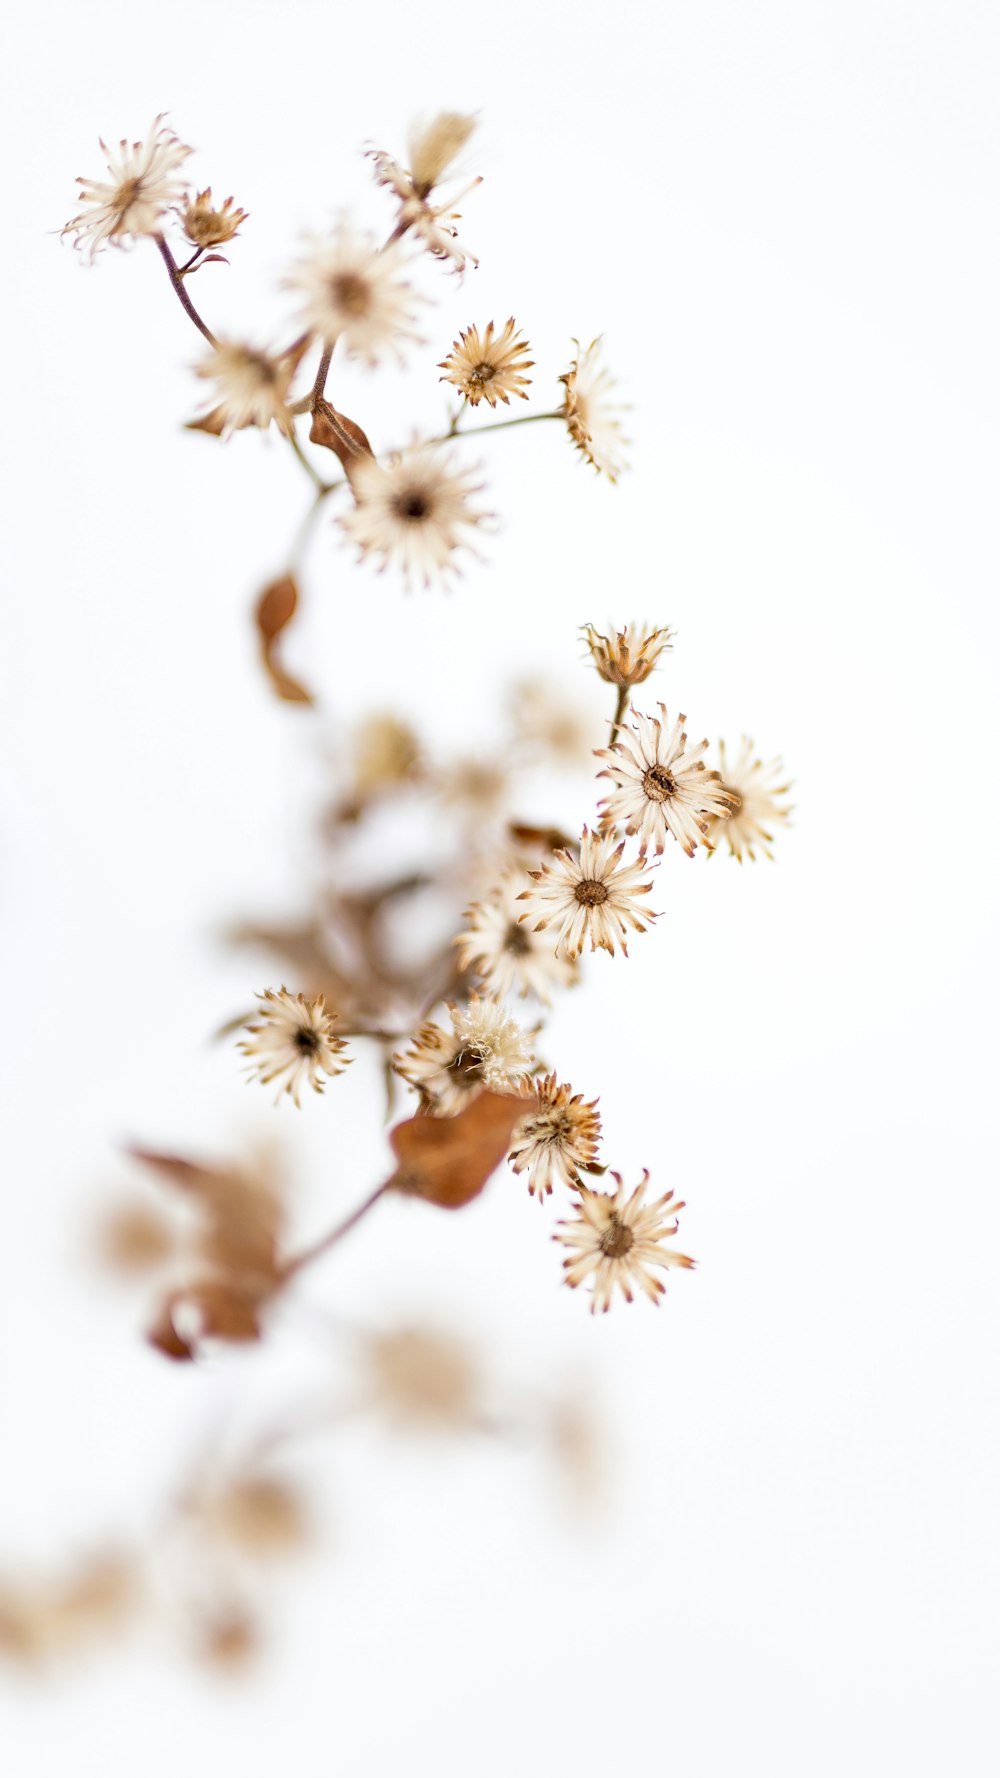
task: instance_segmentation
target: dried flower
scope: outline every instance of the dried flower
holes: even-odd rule
[[[627,440],[623,437],[619,415],[624,408],[613,400],[614,380],[600,361],[601,339],[597,338],[582,353],[576,340],[577,354],[568,372],[559,377],[565,388],[562,412],[573,443],[598,472],[603,471],[613,483],[626,466],[619,452]]]
[[[249,1037],[237,1046],[246,1055],[255,1058],[247,1072],[265,1084],[279,1082],[276,1104],[285,1091],[299,1107],[301,1086],[307,1081],[318,1094],[324,1090],[325,1078],[341,1073],[350,1059],[342,1055],[346,1044],[334,1034],[335,1014],[326,1013],[322,993],[310,999],[300,993],[293,995],[283,987],[279,991],[267,990],[257,998],[262,1002],[259,1020],[246,1026]]]
[[[453,207],[465,192],[437,206],[428,203],[429,195],[475,128],[475,119],[463,114],[445,112],[435,118],[432,123],[412,136],[409,148],[411,167],[407,171],[382,150],[369,150],[377,181],[391,190],[400,203],[395,235],[401,236],[409,229],[434,256],[450,261],[455,271],[462,272],[470,258],[474,265],[479,263],[459,245],[453,223],[461,219]],[[481,182],[477,177],[464,190],[469,190]]]
[[[358,798],[363,801],[419,781],[422,774],[420,743],[412,727],[389,713],[377,713],[367,717],[359,724],[353,739],[355,785]]]
[[[537,1103],[515,1130],[509,1160],[514,1172],[528,1171],[528,1190],[540,1201],[552,1192],[554,1182],[580,1187],[579,1170],[590,1168],[596,1160],[601,1124],[596,1101],[587,1102],[566,1083],[558,1084],[553,1073],[536,1082]]]
[[[77,178],[83,210],[66,224],[61,234],[75,233],[75,246],[83,246],[91,261],[106,241],[119,247],[138,236],[158,234],[166,209],[184,195],[184,182],[176,177],[177,170],[191,151],[164,123],[163,113],[154,120],[146,143],[121,141],[116,151],[109,150],[102,139],[99,144],[108,161],[109,182]]]
[[[421,1093],[422,1099],[435,1114],[448,1117],[460,1111],[483,1087],[498,1093],[518,1093],[524,1086],[534,1063],[528,1037],[500,1002],[490,996],[474,994],[467,1004],[448,1003],[452,1026],[450,1034],[431,1020],[421,1026],[410,1050],[393,1058],[398,1074]]]
[[[567,766],[578,766],[589,760],[604,723],[594,710],[578,699],[561,698],[546,681],[540,680],[521,680],[512,690],[511,711],[516,739],[535,756],[539,751],[549,754],[553,760]],[[537,763],[533,756],[528,763]]]
[[[437,447],[418,444],[382,465],[373,459],[359,460],[351,473],[356,502],[354,509],[340,516],[339,523],[364,556],[380,557],[380,570],[395,561],[409,584],[418,581],[427,587],[435,577],[458,571],[453,557],[462,546],[474,552],[470,539],[476,528],[494,516],[474,505],[474,496],[483,489],[473,470],[455,468],[454,457]]]
[[[640,932],[648,929],[636,911],[636,898],[652,888],[643,859],[627,865],[619,865],[625,841],[615,845],[614,836],[593,835],[584,827],[577,859],[568,850],[558,850],[540,871],[528,871],[539,887],[522,892],[518,899],[528,904],[521,919],[534,925],[535,932],[554,926],[557,948],[570,957],[579,956],[589,936],[591,951],[601,947],[613,955],[618,944],[627,955],[626,938],[628,926]],[[659,916],[644,908],[644,920],[651,921]]]
[[[305,348],[302,344],[280,356],[245,344],[222,339],[194,368],[198,376],[215,384],[209,409],[197,424],[227,436],[236,430],[252,426],[267,429],[273,419],[284,436],[291,437],[293,430],[293,421],[287,406],[292,382]]]
[[[404,1427],[450,1431],[470,1423],[475,1414],[479,1379],[466,1349],[457,1340],[429,1328],[405,1327],[369,1337],[365,1353],[368,1385],[373,1406]]]
[[[439,366],[446,374],[439,380],[449,382],[458,388],[471,406],[476,406],[484,398],[493,409],[498,400],[508,405],[511,393],[526,399],[525,388],[532,380],[519,373],[534,366],[527,353],[531,348],[516,334],[514,318],[510,317],[499,335],[494,338],[494,322],[489,322],[484,337],[474,325],[461,333],[450,354]]]
[[[576,1289],[586,1278],[592,1278],[591,1312],[609,1310],[616,1286],[628,1302],[632,1301],[632,1285],[638,1285],[655,1305],[666,1287],[648,1268],[654,1266],[690,1268],[695,1262],[683,1254],[660,1245],[663,1238],[677,1233],[677,1215],[684,1203],[672,1204],[673,1191],[647,1206],[643,1200],[650,1173],[645,1171],[639,1184],[628,1197],[620,1175],[612,1171],[617,1188],[614,1194],[597,1192],[579,1185],[579,1208],[574,1220],[561,1222],[554,1238],[571,1250],[564,1262],[567,1284]]]
[[[262,1473],[249,1473],[235,1481],[219,1494],[196,1503],[197,1517],[204,1529],[247,1555],[265,1557],[286,1554],[302,1547],[308,1541],[309,1529],[308,1516],[302,1496],[285,1478]]]
[[[637,723],[619,731],[618,739],[609,750],[600,750],[596,756],[610,761],[600,776],[611,778],[617,789],[602,802],[608,823],[624,823],[629,834],[638,834],[640,854],[644,856],[652,843],[658,855],[663,853],[669,831],[689,856],[694,856],[699,842],[711,850],[710,829],[713,819],[728,812],[732,799],[716,771],[707,771],[701,757],[708,747],[707,738],[689,749],[683,725],[687,718],[681,714],[668,734],[666,706],[659,704],[663,720],[633,710]]]
[[[454,942],[460,947],[458,961],[462,970],[473,970],[486,979],[490,992],[500,997],[517,991],[522,996],[531,993],[546,1005],[551,1003],[552,989],[569,986],[578,978],[578,966],[574,959],[558,954],[523,921],[518,895],[524,872],[511,869],[489,896],[472,904],[467,911],[468,927]]]
[[[234,205],[234,199],[229,195],[220,207],[216,204],[210,187],[192,197],[188,196],[178,213],[182,228],[191,244],[203,250],[228,243],[236,236],[239,228],[247,218],[248,213]]]
[[[725,744],[720,742],[720,774],[724,788],[733,800],[733,808],[727,819],[721,819],[711,828],[710,837],[713,843],[725,839],[732,854],[742,863],[744,856],[755,859],[755,844],[768,858],[774,858],[770,848],[774,835],[768,830],[775,825],[788,823],[791,807],[779,801],[791,788],[790,782],[781,782],[785,770],[779,757],[765,763],[755,756],[752,741],[744,737],[737,757],[731,766],[727,763]]]
[[[656,667],[660,654],[672,646],[672,631],[667,627],[648,630],[630,623],[626,628],[606,637],[589,624],[583,626],[583,633],[598,673],[603,680],[620,688],[628,688],[644,682]]]
[[[402,359],[402,343],[419,339],[414,327],[417,303],[424,301],[403,275],[403,259],[394,243],[379,249],[373,237],[342,220],[333,236],[312,236],[310,250],[286,279],[287,287],[301,292],[303,323],[329,345],[340,341],[349,354],[374,367],[389,354]]]

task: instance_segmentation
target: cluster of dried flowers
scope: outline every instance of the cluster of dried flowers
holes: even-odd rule
[[[350,1093],[340,1078],[360,1046],[374,1045],[382,1058],[390,1116],[401,1091],[413,1094],[408,1114],[389,1131],[395,1164],[389,1176],[321,1240],[297,1252],[289,1241],[284,1203],[265,1167],[211,1167],[176,1156],[136,1152],[141,1165],[183,1197],[193,1218],[183,1241],[139,1210],[118,1217],[117,1259],[155,1269],[171,1261],[148,1338],[165,1357],[188,1362],[214,1342],[254,1343],[288,1284],[385,1198],[398,1191],[453,1210],[471,1202],[505,1160],[540,1205],[557,1195],[565,1213],[554,1228],[568,1286],[588,1285],[594,1312],[641,1291],[655,1305],[665,1290],[660,1273],[694,1263],[670,1245],[683,1203],[648,1195],[649,1173],[630,1185],[602,1159],[599,1103],[561,1078],[538,1053],[545,1014],[557,994],[577,990],[584,952],[621,954],[659,918],[649,904],[663,855],[724,849],[741,861],[766,853],[789,811],[781,762],[763,763],[750,743],[710,764],[708,739],[689,740],[685,715],[633,702],[673,643],[669,628],[629,623],[604,633],[584,625],[585,659],[615,698],[603,735],[538,681],[516,688],[509,742],[495,757],[433,762],[416,733],[394,715],[370,715],[338,761],[339,791],[324,821],[332,890],[309,922],[285,929],[248,924],[230,936],[280,957],[281,982],[263,989],[256,1013],[232,1022],[251,1076],[299,1108],[304,1088]],[[209,349],[195,367],[209,394],[192,428],[221,438],[274,425],[312,482],[312,499],[282,575],[262,591],[255,615],[263,662],[278,697],[309,704],[312,695],[281,664],[281,639],[300,602],[300,561],[314,521],[336,495],[339,533],[367,564],[398,570],[406,587],[449,579],[491,529],[481,470],[461,461],[466,438],[529,421],[556,421],[595,471],[613,483],[625,465],[621,407],[598,340],[574,351],[555,408],[508,415],[513,400],[528,402],[534,359],[516,320],[471,322],[435,364],[436,380],[460,398],[444,431],[376,454],[361,424],[336,408],[327,387],[340,360],[389,370],[424,341],[429,298],[417,281],[431,259],[459,276],[477,263],[459,237],[459,197],[439,191],[473,134],[473,118],[446,112],[413,135],[406,167],[380,150],[369,151],[375,176],[394,208],[383,240],[344,217],[309,240],[281,282],[294,307],[286,342],[264,344],[213,332],[191,300],[191,279],[234,243],[248,213],[186,183],[189,148],[157,117],[146,140],[107,152],[108,180],[80,180],[80,210],[65,227],[85,257],[148,237],[159,251],[173,290]],[[468,1423],[477,1411],[468,1367],[416,1330],[369,1340],[364,1361],[374,1399],[417,1418]],[[456,841],[430,864],[369,882],[352,873],[352,857],[366,825],[429,797],[452,823]],[[514,800],[519,773],[552,759],[578,762],[596,753],[605,790],[579,833],[519,821]],[[211,1524],[288,1528],[290,1514],[252,1471]],[[31,1623],[0,1596],[0,1643],[32,1638]],[[247,1615],[234,1606],[213,1629],[221,1648],[238,1649]],[[446,938],[426,944],[428,898],[435,901]],[[496,418],[466,426],[483,403]],[[206,1517],[185,1506],[186,1524]]]

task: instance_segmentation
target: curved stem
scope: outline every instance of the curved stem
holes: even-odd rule
[[[187,292],[172,253],[162,234],[155,234],[153,238],[163,259],[173,288],[182,306],[193,323],[213,347],[217,346],[217,339],[203,320],[194,306]]]
[[[335,345],[331,343],[325,346],[318,366],[310,399],[310,405],[314,404],[323,397]]]
[[[286,1261],[282,1269],[282,1277],[285,1282],[322,1256],[337,1243],[365,1216],[387,1189],[388,1180],[380,1185],[345,1219],[312,1245]]]
[[[457,426],[457,416],[448,432],[429,441],[431,443],[444,443],[455,437],[470,438],[487,433],[564,417],[562,409],[549,412],[517,416],[462,430]]]
[[[328,486],[322,479],[313,465],[305,455],[293,429],[286,434],[293,452],[309,477],[317,491],[317,499],[324,497],[328,491]]]

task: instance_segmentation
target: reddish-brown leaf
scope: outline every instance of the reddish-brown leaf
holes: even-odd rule
[[[279,640],[297,610],[299,594],[296,580],[290,575],[285,575],[265,588],[259,598],[255,612],[255,619],[259,635],[262,661],[277,695],[284,700],[310,704],[314,701],[311,693],[299,682],[286,672],[280,661]]]
[[[399,1164],[388,1185],[447,1208],[460,1208],[478,1196],[509,1150],[512,1133],[531,1101],[517,1096],[483,1092],[455,1117],[440,1118],[419,1114],[396,1126],[390,1133],[390,1142]]]

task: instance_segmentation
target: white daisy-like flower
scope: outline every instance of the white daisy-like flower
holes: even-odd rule
[[[540,1201],[552,1192],[554,1182],[580,1188],[579,1171],[593,1166],[597,1156],[601,1125],[596,1101],[587,1102],[566,1083],[558,1084],[555,1074],[549,1074],[536,1083],[537,1104],[516,1127],[508,1159],[515,1173],[528,1172],[528,1190]]]
[[[472,904],[467,911],[468,927],[454,942],[460,947],[458,961],[462,969],[474,970],[485,979],[491,992],[501,997],[516,992],[525,997],[529,992],[545,1004],[551,1004],[553,989],[571,986],[579,977],[576,960],[558,953],[522,919],[523,912],[518,897],[525,873],[511,869],[490,895]]]
[[[591,951],[601,948],[613,955],[618,945],[626,956],[628,928],[641,932],[647,930],[646,922],[659,916],[645,907],[639,918],[637,898],[648,893],[652,886],[644,859],[623,866],[619,863],[626,842],[615,843],[614,835],[592,834],[584,827],[579,846],[579,858],[567,850],[557,850],[539,871],[528,871],[538,887],[522,892],[518,899],[527,904],[521,918],[538,932],[551,928],[558,950],[570,957],[578,957],[589,937]]]
[[[435,578],[459,571],[454,556],[461,547],[478,554],[471,541],[477,527],[489,525],[495,516],[473,503],[485,484],[477,480],[478,470],[458,468],[454,455],[435,446],[417,444],[383,464],[372,458],[359,459],[352,467],[351,482],[357,505],[337,520],[362,555],[378,557],[380,570],[395,562],[408,583],[419,582],[428,587]]]
[[[415,328],[418,304],[425,301],[405,277],[401,251],[391,243],[380,249],[372,237],[342,220],[332,236],[312,236],[310,250],[287,277],[286,286],[302,294],[302,322],[313,333],[321,337],[328,346],[339,341],[349,354],[374,367],[390,354],[401,360],[403,343],[421,339]]]
[[[564,1262],[566,1283],[575,1289],[588,1278],[592,1280],[591,1312],[605,1312],[610,1308],[616,1287],[628,1303],[633,1300],[633,1286],[637,1286],[657,1305],[666,1287],[651,1270],[650,1266],[689,1268],[696,1263],[686,1255],[660,1245],[664,1238],[677,1233],[677,1215],[684,1203],[673,1203],[673,1191],[648,1205],[643,1200],[650,1173],[645,1171],[638,1187],[628,1196],[620,1175],[612,1170],[617,1189],[613,1194],[596,1192],[580,1184],[578,1213],[572,1221],[562,1222],[553,1238],[571,1250]]]
[[[572,441],[598,472],[604,472],[613,483],[626,467],[621,451],[626,443],[619,416],[625,409],[614,399],[615,381],[601,361],[601,338],[597,337],[583,352],[576,340],[577,355],[568,371],[559,378],[565,389],[562,412]]]
[[[261,1004],[259,1019],[246,1025],[247,1036],[237,1047],[252,1060],[247,1074],[265,1084],[279,1082],[276,1104],[286,1092],[299,1107],[301,1087],[308,1082],[318,1094],[323,1092],[326,1078],[340,1074],[351,1059],[343,1054],[346,1045],[334,1032],[335,1014],[326,1013],[323,994],[308,998],[300,993],[293,995],[285,988],[275,991],[269,989],[257,997]]]
[[[166,126],[163,113],[154,120],[145,143],[121,141],[116,150],[110,150],[102,139],[99,144],[108,161],[108,181],[79,178],[81,211],[67,223],[61,233],[76,235],[75,246],[83,248],[91,261],[106,241],[118,247],[138,236],[159,234],[165,212],[185,194],[185,182],[177,177],[178,168],[192,151]]]
[[[744,736],[737,758],[729,764],[724,743],[719,746],[720,776],[725,789],[733,799],[733,808],[728,817],[713,824],[710,837],[714,844],[725,839],[732,854],[742,863],[744,856],[755,861],[755,846],[771,859],[772,827],[789,822],[791,806],[781,801],[791,789],[791,783],[784,780],[784,767],[779,757],[765,763],[755,755],[752,741]]]
[[[662,652],[672,647],[672,631],[667,627],[649,629],[632,623],[607,637],[590,624],[583,625],[583,634],[598,674],[606,682],[621,688],[628,688],[644,682],[653,671]]]
[[[466,1005],[449,1004],[451,1033],[430,1020],[420,1027],[411,1049],[393,1059],[398,1074],[421,1093],[422,1099],[436,1115],[450,1116],[459,1112],[484,1088],[501,1093],[517,1093],[524,1088],[534,1061],[528,1037],[500,1002],[490,996],[473,995]]]
[[[476,177],[457,195],[438,205],[429,203],[431,193],[474,129],[475,118],[458,113],[442,113],[428,126],[414,133],[409,146],[410,168],[406,169],[382,150],[369,150],[377,181],[392,191],[399,203],[396,238],[411,231],[433,255],[449,262],[460,274],[469,261],[475,266],[479,262],[459,244],[454,224],[461,219],[454,207],[466,193],[482,181]]]
[[[202,418],[210,418],[214,428],[225,434],[250,426],[267,429],[273,419],[284,436],[291,436],[294,424],[287,407],[291,386],[305,347],[305,343],[282,355],[270,353],[245,343],[220,339],[215,346],[194,368],[198,376],[214,383],[208,413]]]
[[[707,738],[690,748],[683,727],[687,717],[680,715],[670,731],[666,707],[659,705],[663,720],[631,710],[636,722],[620,732],[613,746],[596,754],[610,763],[600,775],[611,779],[617,788],[602,803],[607,823],[625,825],[627,833],[638,835],[640,854],[644,856],[651,845],[661,855],[670,832],[689,856],[694,856],[699,842],[711,850],[710,828],[715,818],[726,814],[734,801],[717,772],[707,770],[701,756],[708,750]]]
[[[527,400],[525,389],[532,380],[519,373],[534,366],[527,354],[530,348],[517,334],[515,322],[511,316],[499,334],[494,337],[494,322],[490,321],[482,337],[475,325],[461,333],[450,354],[439,366],[446,374],[440,379],[456,386],[473,408],[483,399],[493,409],[500,400],[508,406],[511,393]]]

